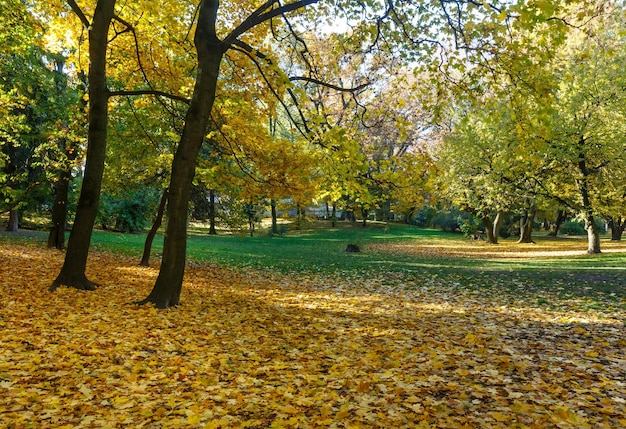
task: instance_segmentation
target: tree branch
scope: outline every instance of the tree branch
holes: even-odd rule
[[[289,4],[272,9],[269,9],[275,4],[279,4],[278,0],[268,0],[258,8],[246,19],[233,30],[223,41],[226,49],[233,45],[242,34],[263,22],[278,16],[307,6],[319,2],[319,0],[299,0]]]
[[[117,96],[124,96],[147,95],[153,95],[158,97],[162,97],[182,102],[188,105],[192,102],[186,98],[161,91],[157,90],[121,90],[119,91],[110,91],[109,94],[110,97]]]
[[[67,3],[73,11],[77,16],[83,25],[85,29],[89,30],[89,28],[91,24],[87,17],[85,16],[83,12],[74,0],[67,0]]]
[[[346,88],[342,87],[317,79],[309,77],[299,76],[289,77],[289,81],[304,81],[329,88],[337,91],[354,93],[359,91],[369,86],[371,82],[364,83],[352,88]]]

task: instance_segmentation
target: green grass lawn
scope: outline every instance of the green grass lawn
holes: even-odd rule
[[[209,236],[200,228],[191,228],[188,243],[189,261],[213,263],[243,269],[258,269],[303,275],[317,274],[329,277],[382,279],[409,287],[426,287],[436,282],[453,288],[475,289],[498,294],[498,290],[525,293],[535,291],[539,297],[545,290],[566,297],[588,297],[590,306],[604,305],[608,301],[622,307],[626,294],[626,247],[604,240],[602,244],[606,252],[599,255],[585,255],[586,238],[549,238],[539,231],[535,235],[536,245],[518,245],[510,238],[496,246],[469,240],[461,235],[403,225],[370,224],[367,228],[345,224],[333,229],[325,222],[317,222],[302,231],[291,230],[282,237],[271,237],[263,230],[254,237],[225,234]],[[94,250],[107,250],[136,256],[139,261],[146,234],[122,234],[95,230],[92,240]],[[162,236],[157,236],[153,246],[153,263],[158,260],[162,247]],[[46,233],[29,231],[25,239],[45,242]],[[346,253],[347,244],[356,244],[363,250],[359,253]],[[0,240],[10,239],[6,233]]]

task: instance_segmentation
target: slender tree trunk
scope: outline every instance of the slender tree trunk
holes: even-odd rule
[[[209,230],[209,235],[217,235],[216,228],[216,199],[215,190],[211,189],[209,191],[209,221],[210,225]]]
[[[165,189],[162,194],[158,208],[156,217],[150,230],[147,235],[145,240],[142,258],[139,265],[149,267],[152,244],[158,230],[162,223],[163,218],[168,198],[168,191],[169,190]]]
[[[520,221],[520,237],[517,243],[535,243],[532,239],[532,233],[534,224],[534,220],[536,212],[534,205],[525,211]]]
[[[500,227],[501,224],[503,219],[503,213],[502,211],[498,211],[494,219],[492,229],[492,233],[494,240],[493,244],[498,244]]]
[[[86,278],[85,272],[92,231],[97,213],[105,161],[108,118],[108,98],[109,94],[106,83],[106,57],[108,42],[108,31],[114,12],[115,0],[98,0],[89,31],[89,119],[87,151],[83,182],[77,208],[75,219],[69,239],[64,263],[59,274],[50,287],[51,292],[63,285],[85,290],[94,290],[97,285]]]
[[[270,202],[271,210],[272,231],[272,234],[277,234],[279,233],[277,223],[277,216],[276,201],[272,198]]]
[[[566,218],[566,211],[564,210],[559,210],[557,216],[557,218],[555,222],[554,230],[549,233],[549,236],[553,236],[556,237],[560,228],[560,227],[565,220]]]
[[[159,274],[152,291],[140,304],[153,303],[159,309],[179,304],[185,267],[186,251],[187,217],[188,203],[198,154],[206,133],[209,116],[214,102],[220,65],[224,53],[224,49],[216,35],[215,26],[219,4],[218,0],[205,0],[200,3],[198,22],[194,39],[198,55],[198,69],[192,99],[186,115],[185,124],[178,147],[173,160],[168,207],[167,229],[164,242],[163,256]]]
[[[19,213],[18,209],[11,209],[9,212],[9,218],[8,223],[6,229],[7,232],[17,232],[19,229]]]
[[[367,227],[367,222],[368,212],[366,208],[362,208],[361,212],[362,216],[362,227],[365,228]]]
[[[68,168],[61,172],[55,191],[55,199],[51,215],[51,219],[52,225],[50,230],[47,244],[49,248],[55,248],[60,250],[65,248],[65,229],[67,221],[67,202],[71,177],[71,170]]]
[[[335,228],[336,226],[336,222],[337,218],[336,213],[336,202],[333,202],[331,218],[331,224],[332,228]]]

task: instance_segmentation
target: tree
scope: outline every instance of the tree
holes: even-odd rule
[[[92,230],[98,210],[106,150],[109,93],[106,78],[106,62],[108,43],[109,28],[114,17],[115,0],[98,0],[91,22],[73,0],[67,2],[89,33],[89,70],[88,74],[89,84],[88,95],[89,99],[88,116],[89,120],[87,149],[83,180],[75,219],[69,239],[64,263],[57,277],[50,287],[51,292],[61,285],[71,286],[78,289],[91,290],[96,289],[96,284],[87,279],[85,272]]]

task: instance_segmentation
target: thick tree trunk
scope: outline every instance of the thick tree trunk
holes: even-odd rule
[[[272,230],[272,234],[277,234],[279,233],[277,223],[277,216],[276,201],[272,198],[270,203],[271,209],[271,214]]]
[[[494,235],[494,228],[491,219],[487,216],[481,218],[481,222],[482,222],[486,232],[487,236],[487,242],[493,244],[497,244],[498,240],[497,235]]]
[[[595,223],[595,219],[593,213],[590,211],[585,211],[585,229],[587,230],[588,240],[588,247],[587,254],[594,254],[601,253],[599,232]]]
[[[212,188],[209,192],[209,235],[217,235],[216,228],[216,197],[215,192]]]
[[[150,259],[152,244],[158,230],[161,225],[165,210],[168,198],[168,191],[169,190],[165,189],[162,194],[158,208],[156,217],[150,230],[147,235],[145,240],[142,258],[139,265],[148,267]]]
[[[217,0],[206,0],[200,3],[198,22],[194,41],[198,54],[198,69],[192,99],[186,115],[185,124],[178,147],[173,160],[168,207],[168,218],[162,260],[159,274],[151,293],[139,304],[152,303],[158,308],[179,305],[185,267],[186,251],[187,215],[188,203],[198,154],[206,133],[209,116],[214,102],[220,65],[224,52],[215,31],[215,24],[219,4]]]
[[[588,178],[591,174],[586,165],[585,157],[581,155],[578,165],[582,178],[578,180],[578,186],[583,204],[583,209],[585,224],[585,229],[587,230],[588,240],[588,254],[594,254],[601,253],[599,233],[595,224],[595,220],[593,212],[593,207],[590,194],[588,187]]]
[[[85,272],[92,231],[97,213],[105,161],[108,118],[108,98],[109,94],[106,83],[106,55],[108,43],[108,31],[114,12],[115,0],[98,0],[89,32],[89,50],[90,54],[89,77],[89,120],[87,153],[82,186],[77,208],[75,219],[69,239],[64,263],[59,274],[50,287],[51,292],[63,285],[85,290],[94,290],[97,285],[86,278]]]
[[[7,232],[17,232],[19,229],[19,213],[18,209],[11,209],[9,212],[9,217],[6,229]]]
[[[621,216],[618,217],[609,217],[609,225],[611,229],[611,241],[621,241],[624,230],[626,227],[626,223]]]
[[[517,243],[535,243],[532,239],[532,234],[536,210],[534,206],[532,206],[524,212],[520,221],[520,237]]]

